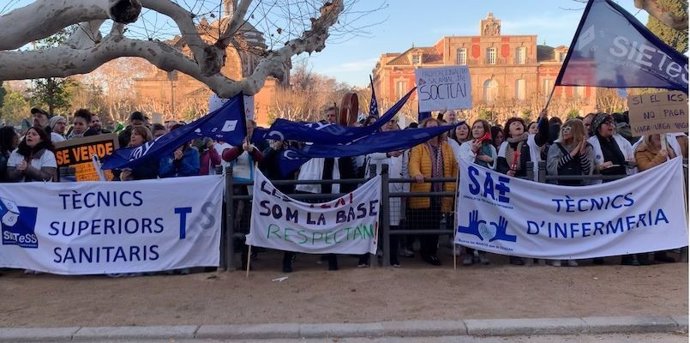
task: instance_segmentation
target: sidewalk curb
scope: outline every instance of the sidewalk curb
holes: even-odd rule
[[[688,331],[688,315],[678,315],[676,316],[635,316],[519,319],[473,319],[453,321],[396,321],[376,323],[333,323],[311,324],[286,323],[247,325],[204,325],[102,327],[20,328],[0,328],[0,342],[64,342],[101,339],[124,340],[137,338],[154,340],[185,339],[227,339],[328,338],[369,337],[412,337],[469,336],[560,335],[632,333],[671,333]]]

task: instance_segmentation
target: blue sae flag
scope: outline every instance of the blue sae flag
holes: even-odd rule
[[[369,115],[372,116],[379,117],[379,113],[377,100],[376,98],[373,80],[370,74],[370,81],[372,94],[371,95],[371,99],[369,111]]]
[[[381,153],[408,149],[425,142],[434,137],[440,135],[453,129],[459,124],[424,128],[409,129],[383,132],[377,132],[358,139],[347,144],[331,145],[316,144],[306,145],[300,149],[291,148],[283,151],[280,157],[279,164],[281,174],[285,176],[296,170],[303,164],[312,158],[343,157],[366,155],[373,153]]]
[[[242,94],[240,93],[227,101],[219,108],[191,123],[177,129],[139,147],[118,149],[103,162],[102,169],[117,169],[134,167],[152,158],[161,158],[170,154],[185,143],[194,139],[208,137],[224,141],[233,146],[241,145],[246,136],[246,129],[245,114]]]
[[[559,74],[555,82],[556,86],[593,86],[609,88],[643,88],[648,87],[682,91],[688,94],[688,58],[663,42],[651,32],[633,16],[611,0],[590,0],[586,7]]]
[[[394,118],[416,89],[415,87],[399,100],[375,122],[368,126],[364,127],[347,127],[335,124],[315,122],[317,123],[310,123],[296,122],[278,118],[268,129],[256,128],[252,136],[252,143],[257,143],[267,139],[280,140],[291,140],[301,142],[308,142],[316,144],[344,144],[379,131],[380,128]]]

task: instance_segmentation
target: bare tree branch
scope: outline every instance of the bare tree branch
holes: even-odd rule
[[[303,26],[290,27],[293,31],[281,36],[280,47],[274,46],[268,51],[260,32],[246,22],[248,16],[253,19],[252,0],[233,1],[232,17],[225,17],[216,24],[209,25],[203,18],[199,27],[194,23],[199,17],[192,10],[215,14],[219,1],[215,0],[216,7],[203,6],[204,1],[196,1],[189,11],[171,0],[36,0],[28,6],[14,10],[0,17],[0,80],[27,79],[51,77],[63,77],[91,72],[106,62],[122,57],[137,57],[144,58],[160,69],[167,71],[178,70],[205,84],[221,97],[230,97],[240,92],[255,94],[261,89],[267,77],[272,76],[285,79],[290,68],[292,56],[305,52],[310,54],[324,49],[331,28],[335,26],[344,10],[344,0],[306,0],[284,2],[283,6],[297,6],[300,10],[293,12],[277,9],[273,15],[285,15],[285,22],[303,22]],[[154,14],[159,14],[171,18],[181,33],[180,39],[163,41],[152,38],[138,39],[131,37],[136,26],[124,26],[135,20],[143,8],[147,10],[137,22],[149,33],[154,32],[160,24]],[[227,44],[231,44],[240,52],[253,54],[259,58],[252,59],[251,70],[242,74],[248,76],[240,80],[232,80],[220,72],[225,61]],[[48,36],[73,24],[80,24],[66,42],[56,47],[27,51],[14,50],[24,45]],[[208,32],[203,32],[203,28],[218,27],[219,37],[207,37]],[[244,34],[251,29],[252,36]],[[295,13],[297,17],[291,17],[289,13]],[[271,22],[268,18],[258,18]],[[243,30],[245,24],[249,29]]]
[[[16,9],[0,17],[0,31],[2,39],[0,39],[0,50],[10,50],[19,48],[28,43],[50,36],[71,25],[99,19],[103,20],[110,19],[119,23],[130,23],[135,21],[141,10],[141,6],[137,0],[39,0],[21,8]],[[50,20],[29,20],[32,18],[50,18]]]

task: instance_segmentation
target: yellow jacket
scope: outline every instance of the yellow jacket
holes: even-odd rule
[[[409,164],[409,174],[411,178],[421,174],[425,178],[431,178],[432,172],[432,161],[431,152],[427,144],[420,144],[411,149]],[[449,144],[444,141],[440,145],[443,156],[443,177],[448,177],[457,178],[458,166],[452,150]],[[411,209],[423,209],[431,207],[431,202],[429,197],[409,197],[409,205]],[[431,192],[431,188],[432,184],[428,182],[422,183],[411,183],[410,192]],[[454,197],[442,197],[442,212],[451,212],[453,208]],[[445,182],[443,186],[444,191],[455,192],[455,181],[452,182]]]

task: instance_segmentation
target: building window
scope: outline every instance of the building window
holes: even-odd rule
[[[483,85],[483,98],[486,103],[489,104],[493,103],[497,98],[498,94],[498,82],[492,79],[488,80],[486,80]]]
[[[421,59],[421,54],[415,54],[413,55],[412,56],[412,63],[413,65],[417,65],[421,64],[422,58]]]
[[[402,98],[406,93],[406,81],[402,80],[398,80],[400,81],[396,81],[395,86],[396,86],[395,89],[396,98]]]
[[[490,64],[496,64],[496,58],[497,53],[496,52],[496,48],[488,48],[487,51],[487,63]]]
[[[518,47],[516,50],[516,64],[526,64],[527,58],[527,51],[526,47]]]
[[[460,65],[466,65],[467,63],[467,49],[465,48],[461,48],[457,49],[457,64]]]
[[[585,87],[583,86],[576,86],[574,90],[574,95],[576,99],[583,99],[585,96]],[[581,84],[585,83],[584,80],[579,79],[575,81],[577,84]]]
[[[526,83],[524,79],[517,79],[515,85],[515,98],[522,101],[526,99],[526,93],[525,86],[526,88]]]
[[[553,86],[553,80],[549,79],[543,79],[542,82],[542,94],[543,94],[547,97],[549,96],[552,90]]]

